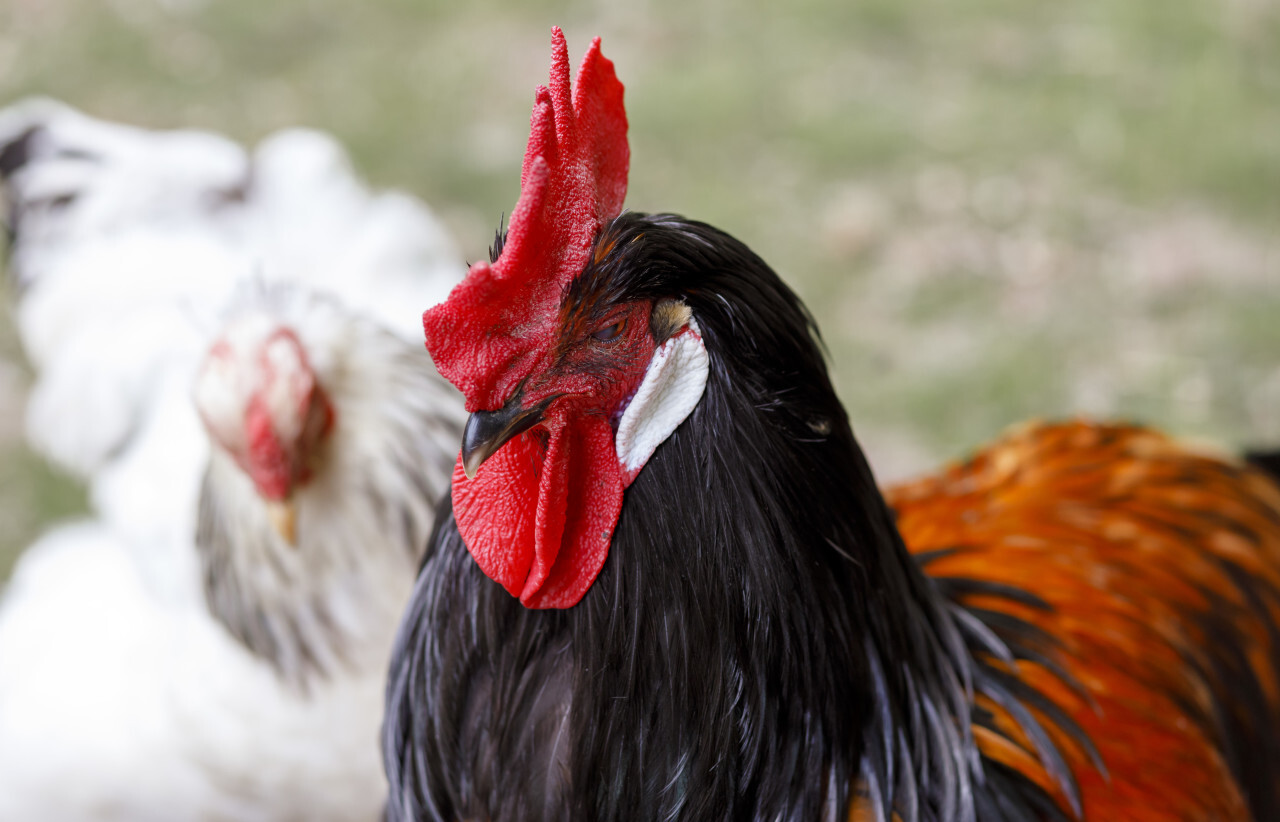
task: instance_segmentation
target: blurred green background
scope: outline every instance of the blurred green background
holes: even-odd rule
[[[52,94],[97,116],[155,127],[203,127],[252,143],[278,127],[299,124],[330,130],[349,147],[360,170],[375,184],[405,188],[425,198],[452,229],[469,260],[482,257],[499,216],[514,204],[533,88],[546,78],[550,25],[564,26],[574,62],[597,33],[626,86],[633,146],[629,207],[680,212],[718,225],[745,240],[800,290],[823,327],[840,391],[879,474],[896,478],[962,453],[1020,419],[1081,413],[1137,419],[1225,446],[1280,444],[1280,2],[1273,0],[799,0],[777,2],[416,2],[412,0],[5,0],[0,6],[0,105],[30,93]],[[30,379],[6,313],[0,324],[0,571],[50,520],[84,510],[83,491],[47,468],[21,445],[22,394]]]

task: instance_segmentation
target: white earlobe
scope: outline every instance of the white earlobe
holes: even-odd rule
[[[686,325],[664,342],[655,352],[639,388],[622,415],[615,438],[616,453],[625,476],[624,481],[629,486],[656,449],[689,415],[700,400],[705,389],[710,361],[696,321],[691,316]]]

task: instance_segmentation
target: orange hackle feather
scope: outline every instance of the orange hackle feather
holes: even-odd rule
[[[1061,664],[1080,689],[1068,688],[1059,676],[1034,663],[1017,663],[1019,677],[1063,708],[1093,741],[1108,773],[1101,772],[1065,733],[1054,734],[1079,780],[1085,820],[1234,820],[1251,818],[1244,788],[1233,774],[1223,727],[1233,721],[1275,732],[1280,709],[1276,628],[1280,623],[1280,488],[1267,476],[1241,464],[1195,452],[1147,429],[1077,423],[1031,426],[1012,433],[963,464],[885,492],[911,552],[949,551],[925,566],[929,576],[979,579],[1023,589],[1043,599],[1052,609],[1035,608],[1006,598],[971,596],[964,604],[998,610],[1036,625],[1060,643]],[[1017,724],[989,705],[1005,737],[974,728],[983,753],[1026,774],[1052,792],[1057,791],[1027,747]],[[1251,677],[1265,702],[1266,716],[1239,716],[1230,694]],[[1241,650],[1246,668],[1236,682],[1218,672],[1213,656],[1229,643]]]

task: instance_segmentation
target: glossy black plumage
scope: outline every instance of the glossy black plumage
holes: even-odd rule
[[[984,761],[970,732],[975,687],[1018,716],[1049,771],[1072,797],[1070,771],[1024,704],[1037,699],[1001,677],[991,659],[1053,656],[1052,645],[1016,619],[970,612],[947,600],[907,554],[831,386],[810,317],[789,288],[748,248],[712,227],[668,215],[624,214],[605,229],[596,244],[610,250],[569,285],[564,300],[605,293],[598,305],[669,298],[686,301],[700,325],[712,365],[706,392],[695,411],[655,453],[627,493],[606,566],[579,605],[564,611],[530,611],[481,573],[462,543],[446,502],[397,643],[391,668],[383,743],[390,784],[388,819],[795,819],[843,819],[856,782],[879,819],[892,807],[905,820],[1027,820],[1061,817],[1054,800],[1018,772]]]

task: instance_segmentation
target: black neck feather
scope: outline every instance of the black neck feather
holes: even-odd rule
[[[869,804],[885,818],[891,805],[907,820],[974,819],[985,772],[970,733],[975,637],[958,626],[950,606],[907,554],[829,381],[810,317],[793,293],[748,248],[710,227],[669,216],[624,215],[604,232],[615,251],[583,274],[570,290],[605,283],[620,301],[675,297],[688,303],[700,325],[712,363],[705,396],[689,418],[660,446],[626,494],[607,563],[584,600],[568,611],[528,611],[478,571],[447,512],[439,518],[434,550],[424,565],[393,659],[384,740],[391,791],[389,819],[842,819],[860,774]],[[1010,796],[1008,807],[983,819],[1038,819],[1054,813],[1051,801],[1023,778],[986,769]]]

